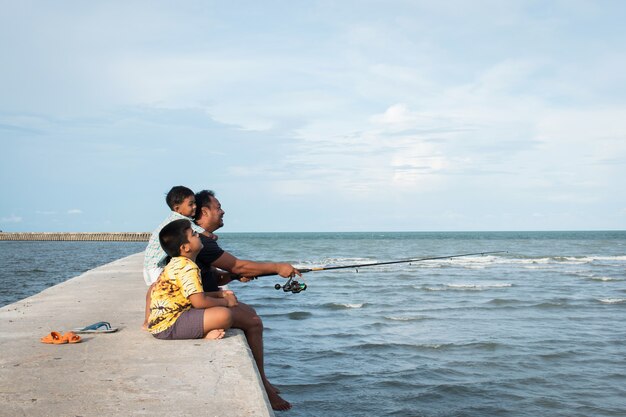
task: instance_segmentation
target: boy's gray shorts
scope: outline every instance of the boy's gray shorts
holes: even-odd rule
[[[161,332],[152,335],[155,337],[162,340],[198,339],[205,337],[204,336],[203,319],[204,313],[204,309],[199,309],[191,308],[180,315],[172,326]]]

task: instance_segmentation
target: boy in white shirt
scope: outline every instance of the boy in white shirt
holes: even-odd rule
[[[175,186],[166,194],[166,202],[172,211],[168,217],[152,232],[149,242],[145,251],[144,260],[143,276],[146,283],[149,287],[146,297],[146,301],[145,318],[143,328],[147,330],[147,325],[149,314],[151,292],[154,285],[165,267],[167,255],[161,246],[159,239],[159,234],[163,227],[175,220],[183,219],[191,221],[192,230],[200,234],[204,234],[210,238],[217,239],[217,237],[211,233],[196,225],[193,221],[196,209],[195,196],[194,192],[189,188],[182,186]]]

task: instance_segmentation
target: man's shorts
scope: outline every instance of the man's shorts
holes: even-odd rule
[[[144,268],[143,270],[143,274],[144,280],[148,286],[152,285],[155,281],[156,282],[160,275],[163,271],[163,268],[152,268],[148,269]]]
[[[204,329],[203,325],[204,309],[199,309],[191,308],[183,312],[177,319],[171,327],[159,333],[153,334],[154,337],[163,340],[199,339],[204,337]]]

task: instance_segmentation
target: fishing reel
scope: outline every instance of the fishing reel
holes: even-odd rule
[[[295,294],[306,290],[308,288],[307,287],[306,283],[301,283],[293,279],[293,277],[290,277],[287,282],[283,285],[277,284],[276,283],[274,287],[276,290],[280,290],[282,288],[284,292],[290,292]]]

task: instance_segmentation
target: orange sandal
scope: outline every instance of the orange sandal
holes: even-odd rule
[[[64,340],[71,344],[74,343],[78,343],[81,341],[81,337],[74,333],[75,332],[70,331],[63,335],[63,340]]]
[[[52,332],[39,340],[43,343],[50,344],[61,344],[68,343],[68,340],[65,339],[61,334],[61,333],[54,331],[52,331]]]

